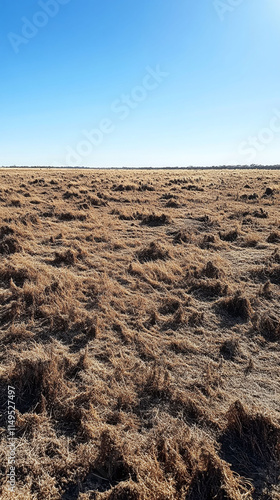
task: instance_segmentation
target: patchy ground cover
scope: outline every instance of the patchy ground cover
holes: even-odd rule
[[[33,500],[139,500],[279,500],[280,442],[280,388],[279,365],[280,327],[279,303],[280,267],[280,180],[278,171],[242,170],[227,171],[161,170],[2,170],[0,174],[0,372],[1,498],[9,500],[7,453],[7,385],[13,385],[16,391],[16,490],[12,498]]]

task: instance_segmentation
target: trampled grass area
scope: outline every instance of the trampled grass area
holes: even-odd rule
[[[280,418],[279,346],[280,342],[279,289],[280,281],[280,180],[278,171],[248,170],[225,171],[147,170],[40,170],[0,170],[0,363],[1,499],[52,500],[153,500],[279,500]],[[15,386],[16,395],[16,489],[13,495],[8,490],[7,385]]]

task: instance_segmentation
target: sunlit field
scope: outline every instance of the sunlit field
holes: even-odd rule
[[[280,272],[280,171],[258,170],[107,170],[1,169],[0,174],[0,317],[1,355],[0,364],[1,498],[22,500],[279,500],[280,410],[279,344],[280,340],[279,298]],[[14,387],[16,412],[16,488],[12,494],[8,487],[7,386]]]

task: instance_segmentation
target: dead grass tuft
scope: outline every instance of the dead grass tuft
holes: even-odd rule
[[[274,231],[272,232],[271,232],[266,241],[269,243],[271,243],[275,244],[280,242],[280,233],[278,231]]]
[[[187,497],[188,500],[208,500],[212,499],[223,500],[232,500],[235,498],[227,490],[225,486],[226,481],[225,480],[226,474],[222,465],[218,458],[211,454],[206,450],[202,450],[200,458],[200,465],[195,473],[190,485]]]
[[[53,262],[54,265],[59,265],[63,264],[72,266],[73,265],[76,263],[76,257],[74,253],[71,249],[69,249],[64,252],[55,252],[55,256]]]
[[[233,229],[225,232],[219,232],[219,236],[221,240],[229,242],[233,242],[234,241],[238,238],[239,234],[237,229]]]
[[[164,214],[160,215],[157,215],[153,213],[153,214],[143,216],[142,220],[142,224],[145,225],[151,226],[151,227],[164,225],[172,223],[171,222],[171,218],[168,216]]]
[[[248,297],[243,296],[241,292],[237,291],[233,296],[223,299],[217,304],[221,307],[231,316],[235,318],[240,318],[244,320],[248,320],[252,317],[253,313],[251,303]]]
[[[230,408],[227,414],[227,425],[221,437],[222,453],[223,458],[231,464],[233,470],[240,475],[252,480],[257,490],[260,488],[265,477],[268,482],[274,478],[269,478],[269,465],[274,462],[275,466],[279,458],[280,430],[272,421],[269,416],[264,416],[258,413],[251,413],[237,400]],[[260,491],[255,492],[260,494]]]
[[[272,342],[276,342],[280,340],[280,322],[278,318],[274,316],[268,314],[264,314],[257,318],[257,319],[254,326],[257,332],[263,336],[267,340]]]
[[[6,254],[8,255],[13,254],[17,252],[21,252],[22,248],[22,247],[17,237],[5,236],[0,243],[0,254]]]
[[[147,247],[145,247],[137,252],[137,257],[140,262],[144,262],[160,260],[164,260],[169,259],[170,255],[169,251],[163,248],[160,244],[160,243],[152,241]]]
[[[220,352],[222,356],[226,359],[231,360],[233,360],[238,352],[239,346],[239,341],[238,339],[233,337],[233,338],[225,340],[222,344],[220,348]]]
[[[174,314],[177,311],[181,304],[179,300],[175,298],[169,297],[171,298],[167,298],[159,309],[159,312],[164,315],[170,314]]]
[[[173,238],[173,242],[174,244],[191,243],[193,239],[193,235],[187,231],[183,229],[179,230],[174,233],[172,233]]]

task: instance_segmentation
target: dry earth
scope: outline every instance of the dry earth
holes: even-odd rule
[[[208,171],[38,170],[2,170],[0,174],[0,365],[1,499],[52,500],[162,500],[262,500],[279,499],[280,411],[279,343],[280,339],[279,299],[280,271],[280,180],[278,171],[261,170]],[[14,385],[16,392],[16,489],[14,495],[8,491],[7,386]]]

